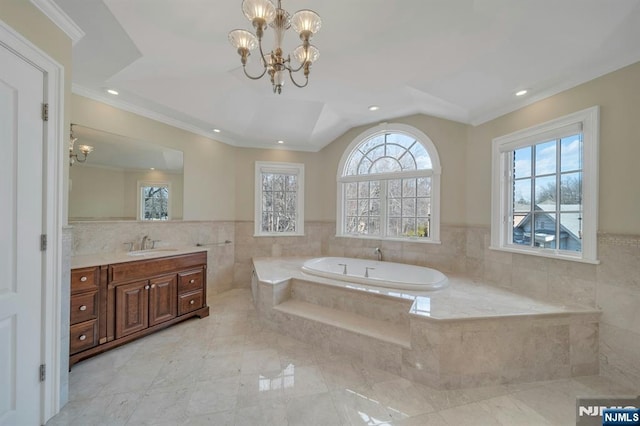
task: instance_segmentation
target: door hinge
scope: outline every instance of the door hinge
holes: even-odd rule
[[[41,251],[46,251],[47,247],[47,235],[45,234],[41,234],[40,239],[40,247]]]
[[[42,106],[42,120],[46,122],[47,120],[48,122],[49,112],[49,108],[48,103],[43,103]]]
[[[46,378],[46,366],[45,364],[41,364],[39,367],[39,380],[40,382],[44,382]]]

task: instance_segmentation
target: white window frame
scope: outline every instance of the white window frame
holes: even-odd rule
[[[393,241],[412,242],[440,244],[440,186],[441,168],[437,149],[431,140],[426,134],[415,127],[399,123],[382,123],[361,133],[349,144],[342,156],[337,171],[337,213],[336,236],[338,237]],[[407,178],[416,178],[419,177],[431,177],[431,206],[430,237],[390,237],[383,235],[373,235],[351,234],[345,232],[344,189],[347,182],[372,181]],[[401,133],[417,140],[425,149],[430,157],[432,165],[431,169],[406,171],[392,173],[350,176],[345,176],[345,170],[352,152],[364,141],[386,133]],[[386,204],[386,199],[381,198],[381,208]]]
[[[589,263],[599,263],[597,257],[598,190],[599,167],[598,163],[599,141],[599,107],[595,106],[535,126],[493,139],[492,144],[492,186],[491,249],[516,253]],[[570,130],[581,130],[583,143],[582,193],[582,206],[583,210],[582,223],[582,252],[572,252],[565,250],[523,246],[510,243],[509,238],[513,223],[510,218],[511,194],[511,179],[509,175],[512,161],[509,154],[518,148],[534,145],[564,134]]]
[[[138,213],[138,220],[148,222],[156,222],[155,220],[145,219],[144,214],[144,206],[142,194],[142,187],[167,187],[169,194],[168,198],[167,213],[167,217],[166,221],[172,220],[172,213],[171,209],[172,199],[172,195],[171,182],[142,181],[138,181],[137,186],[138,187],[137,191]]]
[[[259,237],[264,236],[271,237],[304,236],[304,164],[298,163],[255,161],[255,190],[254,209],[255,213],[254,218],[254,236]],[[296,211],[296,232],[266,232],[262,231],[262,173],[269,173],[295,175],[298,177],[298,181]]]

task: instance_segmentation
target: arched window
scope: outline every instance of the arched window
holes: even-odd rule
[[[337,232],[338,236],[365,237],[380,239],[409,239],[427,242],[439,242],[439,209],[440,165],[437,151],[428,136],[411,126],[385,123],[362,133],[352,142],[343,155],[338,170],[338,205]]]

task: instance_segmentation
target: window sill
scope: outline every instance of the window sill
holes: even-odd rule
[[[441,244],[441,241],[437,240],[429,239],[422,237],[416,237],[396,238],[377,236],[354,235],[336,234],[336,238],[346,238],[357,239],[372,240],[381,241],[404,242],[409,243],[432,244]]]
[[[490,250],[506,252],[511,253],[528,255],[547,258],[552,259],[570,261],[581,263],[592,264],[599,265],[600,261],[596,259],[595,260],[582,258],[583,257],[574,256],[557,252],[553,250],[529,250],[520,248],[510,247],[501,247],[489,246]]]
[[[253,237],[303,237],[306,235],[303,233],[266,233],[256,234],[254,233]]]

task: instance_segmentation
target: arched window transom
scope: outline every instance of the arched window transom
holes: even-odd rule
[[[349,157],[345,172],[345,176],[391,173],[405,171],[431,169],[432,165],[430,156],[422,143],[411,136],[400,133],[385,133],[370,138],[361,143],[354,149]]]
[[[338,235],[343,236],[385,239],[411,239],[427,242],[439,242],[439,188],[440,166],[436,149],[427,135],[412,127],[399,124],[383,124],[362,134],[352,142],[343,155],[338,172]]]

